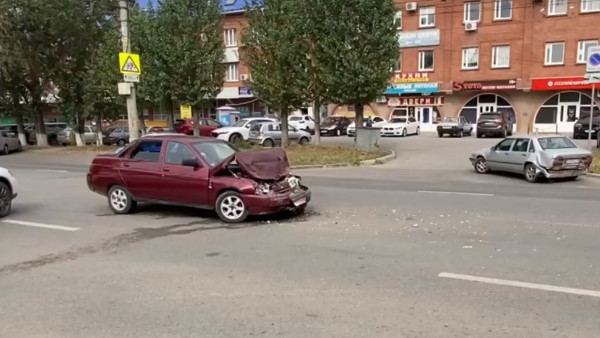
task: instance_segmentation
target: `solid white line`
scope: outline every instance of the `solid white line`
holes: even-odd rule
[[[600,297],[600,291],[589,290],[564,287],[524,282],[490,278],[467,275],[458,274],[442,272],[437,277],[484,283],[525,288],[547,291],[571,294],[594,297]]]
[[[439,191],[429,191],[421,190],[416,192],[422,193],[441,194],[448,194],[463,195],[482,196],[496,196],[493,194],[483,193],[479,193],[459,192]]]
[[[64,170],[58,170],[42,169],[38,169],[35,171],[46,172],[52,172],[63,173],[67,173],[70,171]]]
[[[47,224],[31,222],[15,220],[11,220],[7,219],[8,220],[3,220],[0,222],[11,224],[43,228],[56,230],[67,231],[78,231],[81,229],[79,228],[70,227],[55,225]]]

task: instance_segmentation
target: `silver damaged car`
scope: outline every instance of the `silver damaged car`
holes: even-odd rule
[[[593,159],[590,151],[580,148],[568,137],[554,135],[552,136],[513,136],[506,138],[493,147],[482,149],[470,155],[470,160],[476,172],[482,174],[492,171],[510,172],[523,174],[526,180],[533,183],[543,176],[547,179],[560,178],[566,178],[575,179],[579,176],[585,174]]]

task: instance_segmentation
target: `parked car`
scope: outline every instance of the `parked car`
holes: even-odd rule
[[[73,128],[68,127],[63,130],[57,133],[57,138],[58,144],[65,146],[71,143],[74,139]],[[95,127],[89,126],[84,126],[82,137],[85,144],[91,144],[96,142],[97,136]]]
[[[477,122],[477,130],[476,132],[477,138],[481,138],[483,136],[499,136],[503,138],[512,135],[513,126],[513,122],[511,118],[508,113],[504,112],[494,112],[490,113],[481,113]]]
[[[17,196],[17,181],[10,171],[0,166],[0,218],[5,217],[9,215],[11,210],[12,202]]]
[[[16,133],[8,131],[0,131],[0,151],[2,155],[7,155],[11,152],[18,151],[22,151],[22,145]]]
[[[542,176],[548,179],[559,178],[568,178],[575,179],[579,176],[585,174],[592,161],[592,153],[585,149],[579,148],[569,137],[559,136],[516,136],[506,138],[493,147],[481,149],[470,156],[470,160],[476,172],[481,174],[493,171],[511,172],[523,174],[528,182],[535,182]]]
[[[463,117],[446,117],[441,121],[437,127],[437,133],[440,138],[447,134],[453,137],[462,137],[465,135],[471,135],[473,130],[472,125]]]
[[[574,125],[573,133],[572,138],[575,139],[587,139],[590,134],[592,135],[592,138],[596,139],[597,135],[600,131],[600,117],[597,116],[593,118],[592,123],[592,128],[589,127],[590,120],[589,116],[587,116],[577,120]]]
[[[347,133],[347,128],[351,123],[350,119],[342,116],[330,116],[323,121],[320,126],[320,134],[324,136],[333,135],[339,136]]]
[[[312,117],[307,115],[291,115],[293,116],[289,116],[288,121],[289,125],[297,129],[306,131],[307,132],[314,132],[315,128],[315,123]]]
[[[222,128],[222,125],[218,122],[214,120],[205,118],[201,118],[199,121],[199,130],[200,136],[210,137],[212,132],[216,129]],[[194,123],[193,119],[177,119],[174,126],[176,132],[187,135],[193,135],[194,129]]]
[[[129,127],[112,127],[103,132],[103,145],[114,145],[123,146],[129,142],[130,135],[129,134]],[[140,135],[142,134],[140,130]]]
[[[377,116],[376,116],[372,118],[372,123],[373,121],[372,127],[380,127],[384,124],[387,123],[387,120],[381,117]],[[349,137],[351,137],[355,136],[356,132],[356,125],[354,121],[349,124],[347,128],[346,133]],[[366,117],[363,123],[363,127],[366,127],[366,122],[367,120]]]
[[[107,197],[110,208],[117,214],[125,214],[133,212],[138,202],[155,202],[196,207],[215,210],[222,221],[228,223],[242,222],[250,215],[272,214],[288,209],[299,213],[303,212],[311,197],[311,193],[307,187],[302,184],[300,178],[291,173],[286,153],[283,149],[275,149],[252,152],[239,152],[227,142],[215,139],[177,135],[160,136],[145,135],[115,154],[98,155],[93,160],[86,178],[89,189]]]
[[[50,122],[44,124],[47,137],[48,145],[58,145],[58,133],[66,128],[67,128],[67,124],[63,122]],[[35,124],[31,128],[29,135],[28,143],[32,145],[37,144],[37,140]]]
[[[0,131],[7,131],[12,132],[16,134],[18,134],[18,128],[16,124],[8,124],[6,125],[0,125]],[[24,126],[24,133],[26,142],[29,143],[30,136],[31,130],[33,125],[29,123],[25,123]]]
[[[420,135],[420,124],[413,116],[405,117],[393,116],[389,121],[381,126],[380,132],[381,136],[401,136],[405,137],[408,135]]]
[[[256,117],[254,118],[245,118],[240,120],[232,126],[219,128],[212,131],[211,135],[216,138],[234,143],[234,144],[243,140],[248,140],[249,134],[250,129],[253,124],[257,123],[276,122],[276,120],[271,118]]]
[[[158,133],[168,132],[168,128],[166,127],[155,126],[151,126],[146,128],[146,132],[147,134]]]
[[[276,145],[281,145],[282,133],[281,124],[272,122],[268,123],[256,123],[251,128],[248,141],[253,144],[261,145],[265,147],[273,147]],[[311,138],[311,134],[303,130],[300,130],[288,125],[288,137],[291,142],[296,142],[300,144],[306,144],[310,142]]]

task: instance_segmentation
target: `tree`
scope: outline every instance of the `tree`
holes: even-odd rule
[[[255,0],[247,10],[248,24],[243,35],[243,52],[242,56],[251,73],[249,84],[256,96],[270,107],[274,107],[279,113],[282,125],[282,147],[287,146],[289,142],[288,135],[288,112],[301,108],[307,101],[305,88],[308,82],[308,74],[306,66],[306,50],[298,36],[297,23],[297,8],[298,2],[294,0]]]
[[[328,55],[321,60],[324,64],[322,69],[329,69],[324,73],[336,75],[323,77],[324,85],[328,90],[328,95],[334,103],[354,105],[356,113],[355,120],[357,128],[363,125],[363,110],[365,105],[373,101],[384,92],[392,75],[393,66],[398,57],[399,49],[397,39],[397,32],[392,21],[396,10],[392,0],[318,0],[320,1],[341,2],[336,6],[331,6],[320,8],[315,11],[323,11],[320,25],[327,28],[328,33],[323,38],[322,45],[327,46],[324,50]]]
[[[159,33],[160,40],[155,42],[154,58],[149,62],[155,62],[159,70],[158,81],[163,82],[161,90],[167,101],[165,105],[171,109],[174,101],[194,107],[204,109],[209,107],[222,88],[225,73],[224,54],[224,45],[222,35],[222,17],[220,1],[172,0],[164,0],[158,6],[154,33]],[[199,118],[198,111],[194,110],[194,134],[199,136]]]

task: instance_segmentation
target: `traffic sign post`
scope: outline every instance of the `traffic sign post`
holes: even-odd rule
[[[595,46],[588,49],[588,55],[586,69],[586,81],[592,84],[591,101],[591,107],[589,119],[588,136],[588,149],[592,150],[591,149],[591,141],[593,129],[592,130],[595,104],[595,87],[596,83],[600,83],[600,46]]]

